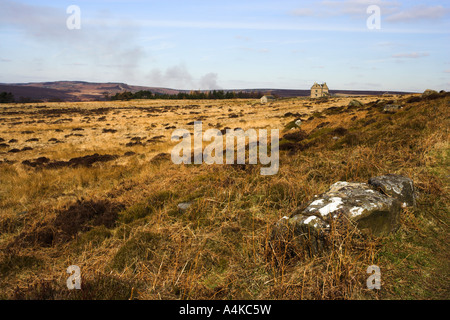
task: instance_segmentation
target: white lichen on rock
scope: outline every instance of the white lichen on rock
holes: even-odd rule
[[[308,224],[312,221],[318,218],[315,216],[311,216],[307,218],[304,222],[304,224]]]
[[[330,198],[330,200],[332,202],[323,207],[319,209],[320,214],[323,216],[325,216],[335,211],[341,207],[339,206],[343,204],[343,203],[341,198],[337,197],[334,197]]]
[[[362,214],[364,210],[364,208],[359,207],[355,207],[351,209],[350,208],[350,212],[353,217],[358,216]]]

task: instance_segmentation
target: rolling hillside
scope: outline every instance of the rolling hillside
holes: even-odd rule
[[[140,86],[129,85],[124,83],[94,83],[79,81],[58,81],[54,82],[23,83],[7,84],[0,84],[0,92],[10,92],[14,95],[16,102],[41,101],[65,101],[69,102],[82,101],[98,101],[107,100],[107,96],[112,96],[118,93],[128,91],[134,93],[141,90],[147,90],[154,93],[165,94],[176,94],[180,92],[186,92],[186,90],[181,90],[165,88]],[[309,96],[310,89],[298,90],[261,88],[259,89],[228,89],[224,91],[237,91],[270,93],[279,97]],[[347,90],[330,90],[330,93],[336,95],[383,95],[386,91],[369,91]],[[401,92],[393,91],[389,94],[405,94],[408,92]]]

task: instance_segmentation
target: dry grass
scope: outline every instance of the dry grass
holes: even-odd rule
[[[364,107],[359,109],[334,108],[348,105],[351,98],[334,98],[322,104],[306,99],[288,99],[262,106],[251,100],[215,101],[135,101],[125,102],[52,104],[27,106],[17,105],[2,107],[0,138],[19,140],[0,150],[0,158],[9,162],[0,163],[0,297],[7,299],[360,299],[448,298],[448,155],[449,149],[448,97],[406,104],[407,97],[396,97],[405,108],[396,114],[383,114],[375,103],[377,97],[363,97]],[[333,250],[308,259],[302,250],[287,242],[286,249],[272,256],[269,240],[272,226],[282,217],[288,215],[339,180],[366,181],[369,177],[387,173],[406,174],[416,182],[420,194],[418,209],[405,211],[401,230],[385,239],[367,238],[350,225],[333,229],[329,241]],[[201,118],[204,128],[279,128],[285,135],[299,129],[285,130],[286,125],[299,117],[303,119],[302,134],[281,141],[280,170],[277,175],[264,177],[259,174],[260,166],[214,165],[173,165],[170,160],[150,161],[155,155],[170,152],[171,126],[193,129],[187,123]],[[53,161],[85,156],[93,153],[119,155],[116,160],[94,163],[91,167],[35,168],[23,165],[22,161],[46,157]],[[66,267],[77,264],[82,270],[82,291],[69,291],[66,287]],[[377,264],[382,269],[382,291],[366,290],[367,266]],[[8,148],[20,148],[31,146],[33,150],[8,154]],[[141,137],[144,145],[125,146],[134,137]],[[181,211],[176,206],[182,202],[192,202],[189,210]],[[147,141],[156,136],[162,136],[161,142]],[[47,141],[53,138],[63,141],[57,144]],[[34,136],[40,141],[24,142]],[[104,128],[118,131],[103,133]],[[82,110],[67,113],[68,108]],[[124,156],[130,150],[136,154]]]

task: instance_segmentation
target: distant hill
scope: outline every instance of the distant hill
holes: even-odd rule
[[[14,96],[16,101],[20,102],[37,101],[85,101],[106,100],[108,96],[110,97],[118,93],[128,91],[134,93],[141,90],[147,90],[153,93],[166,94],[176,94],[180,92],[187,92],[187,90],[181,90],[166,88],[138,86],[130,85],[123,83],[95,83],[79,81],[57,81],[53,82],[23,83],[4,84],[0,84],[0,92],[11,92]],[[309,96],[310,90],[266,89],[260,89],[230,90],[223,91],[241,91],[269,93],[276,96],[281,97]],[[380,95],[386,93],[385,91],[361,91],[339,90],[329,90],[332,94],[355,95]],[[388,92],[392,94],[405,94],[409,92]]]
[[[78,81],[58,81],[54,82],[25,83],[11,84],[0,84],[0,92],[11,92],[17,101],[37,100],[48,101],[85,101],[106,100],[106,96],[112,96],[119,92],[129,91],[134,93],[141,90],[148,90],[154,93],[169,94],[177,94],[179,90],[164,88],[147,87],[130,85],[123,83],[94,83]]]

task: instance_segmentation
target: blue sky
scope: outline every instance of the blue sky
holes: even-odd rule
[[[331,89],[400,90],[421,92],[428,88],[450,90],[450,3],[446,1],[330,0],[316,1],[268,0],[229,0],[225,1],[179,0],[124,1],[120,0],[18,1],[0,0],[0,82],[9,83],[66,80],[77,80],[99,82],[125,82],[129,84],[187,89],[230,89],[263,88],[307,89],[315,82],[326,82]],[[65,11],[69,5],[77,5],[81,12],[81,30],[69,30],[65,24],[69,16]],[[381,14],[381,29],[369,29],[367,8],[372,5],[379,6]]]

